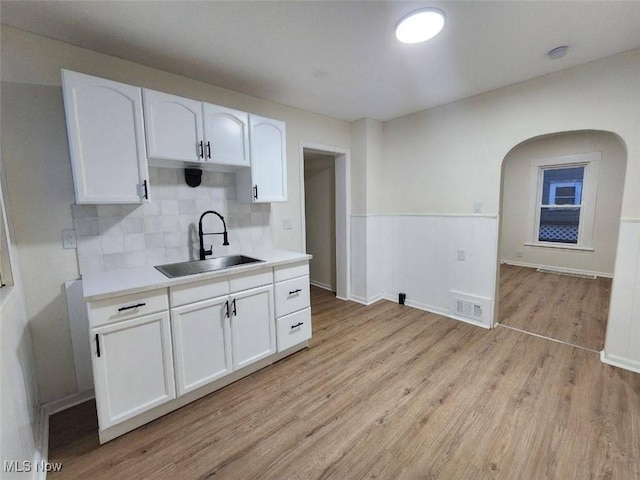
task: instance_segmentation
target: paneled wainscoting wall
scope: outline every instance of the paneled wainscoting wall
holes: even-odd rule
[[[368,305],[384,297],[397,302],[399,292],[406,293],[406,305],[452,317],[487,328],[492,325],[496,279],[498,228],[498,215],[351,215],[352,299]],[[480,306],[481,314],[468,316],[460,313],[456,298]]]
[[[600,353],[603,362],[640,373],[640,219],[621,219],[612,291],[604,350]]]

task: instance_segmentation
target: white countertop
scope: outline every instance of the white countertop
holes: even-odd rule
[[[267,267],[273,267],[312,259],[311,255],[276,249],[251,252],[244,252],[240,254],[262,260],[263,262],[241,265],[221,270],[173,278],[168,278],[152,266],[118,270],[96,274],[88,274],[83,276],[82,280],[84,297],[86,301],[93,301],[121,295],[168,287],[188,283],[195,281],[257,270]]]

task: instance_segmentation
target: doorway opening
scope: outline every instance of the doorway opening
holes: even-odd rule
[[[349,151],[335,147],[306,143],[301,143],[301,201],[302,249],[313,256],[310,262],[310,281],[312,285],[334,292],[337,298],[348,300],[350,296],[350,212]]]
[[[512,149],[503,160],[500,205],[498,307],[497,320],[500,325],[594,351],[602,351],[604,345],[619,228],[627,155],[624,143],[614,133],[588,130],[553,134],[536,137],[521,143]]]

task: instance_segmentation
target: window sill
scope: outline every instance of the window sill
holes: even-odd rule
[[[592,252],[596,251],[591,247],[585,247],[583,246],[557,243],[545,243],[541,242],[537,243],[529,242],[524,243],[525,246],[546,248],[581,251]]]

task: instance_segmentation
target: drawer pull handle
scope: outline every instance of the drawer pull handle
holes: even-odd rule
[[[233,311],[233,315],[236,316],[237,316],[236,301],[236,299],[233,299],[232,303]]]
[[[300,322],[296,324],[291,326],[291,329],[294,329],[303,325],[304,323],[302,322]]]
[[[226,318],[230,318],[229,311],[229,303],[227,300],[225,303],[225,314]]]
[[[146,303],[139,303],[139,304],[123,307],[121,307],[117,310],[120,312],[127,310],[134,309],[141,307],[146,305]]]
[[[290,290],[289,295],[293,295],[298,293],[302,291],[302,289],[297,289],[292,291],[291,292]]]
[[[101,355],[100,344],[99,339],[99,335],[97,334],[95,334],[96,350],[97,357],[100,357]]]

